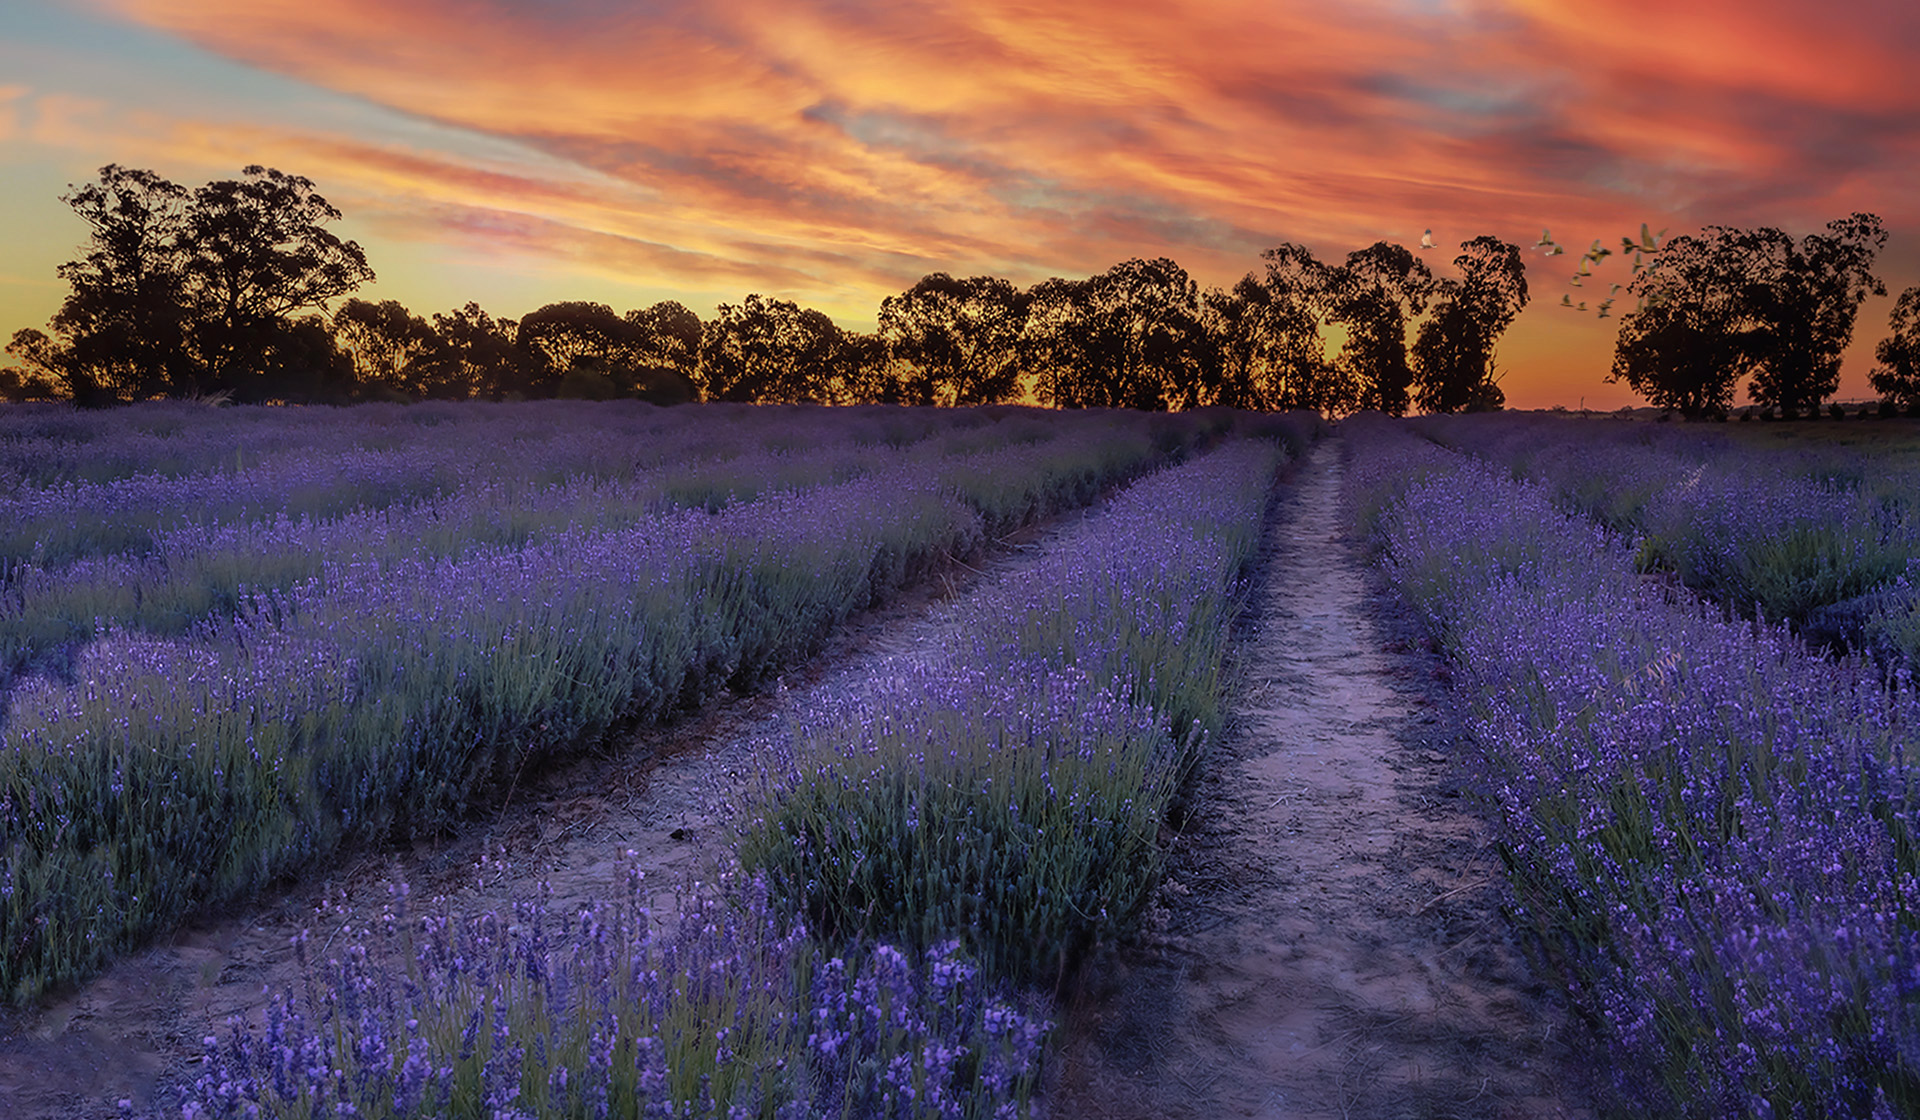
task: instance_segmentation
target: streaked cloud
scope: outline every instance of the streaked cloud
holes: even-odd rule
[[[1920,200],[1910,190],[1920,116],[1920,11],[1888,0],[1840,5],[1798,0],[1413,2],[1318,3],[1239,0],[930,3],[869,0],[591,0],[533,5],[502,0],[97,0],[112,17],[418,127],[418,135],[319,110],[255,116],[93,102],[73,92],[0,87],[0,131],[115,162],[228,167],[259,161],[314,178],[329,197],[383,238],[445,243],[600,278],[644,273],[662,289],[777,293],[832,310],[866,308],[929,271],[992,272],[1026,284],[1047,275],[1084,275],[1131,256],[1172,255],[1204,282],[1228,284],[1280,241],[1303,242],[1328,261],[1383,238],[1412,246],[1426,226],[1445,247],[1484,233],[1529,241],[1546,225],[1571,245],[1639,226],[1776,225],[1802,235],[1856,209],[1879,212],[1896,239],[1920,228]],[[1532,277],[1539,331],[1550,331],[1560,278]],[[1869,309],[1858,336],[1883,334]]]

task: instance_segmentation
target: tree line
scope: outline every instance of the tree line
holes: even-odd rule
[[[350,294],[375,277],[361,247],[324,229],[342,216],[303,178],[258,166],[190,191],[151,172],[108,165],[94,182],[60,196],[92,231],[80,257],[57,270],[72,288],[46,330],[18,330],[5,351],[19,363],[0,371],[0,393],[14,400],[65,399],[89,407],[168,397],[222,396],[240,402],[337,403],[370,400],[577,398],[965,405],[1032,399],[1057,407],[1312,409],[1325,413],[1489,410],[1503,405],[1493,346],[1529,299],[1520,248],[1486,234],[1459,245],[1460,280],[1437,279],[1413,250],[1383,240],[1329,265],[1298,244],[1282,244],[1230,289],[1203,289],[1172,259],[1128,260],[1087,279],[1053,278],[1023,289],[1000,277],[932,274],[881,303],[874,332],[846,331],[821,312],[754,293],[704,319],[674,300],[622,313],[591,300],[550,303],[517,320],[493,317],[474,303],[424,319],[393,299],[373,303]],[[1725,409],[1743,376],[1757,399],[1789,408],[1816,405],[1837,388],[1838,358],[1865,290],[1885,291],[1865,270],[1884,235],[1873,216],[1858,214],[1797,247],[1776,229],[1673,241],[1634,285],[1648,300],[1624,320],[1613,373],[1655,404],[1699,415]],[[1903,294],[1875,387],[1920,402],[1920,288]],[[1322,332],[1337,326],[1346,339],[1330,358]]]

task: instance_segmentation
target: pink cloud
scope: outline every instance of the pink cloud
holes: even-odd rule
[[[1336,5],[1266,0],[1113,0],[1045,5],[999,0],[959,5],[869,0],[684,0],[646,5],[367,0],[112,0],[130,18],[229,57],[439,123],[525,145],[559,162],[540,174],[314,132],[175,128],[171,141],[212,153],[241,144],[376,210],[390,235],[497,241],[502,251],[786,291],[824,303],[873,302],[927,272],[1083,275],[1130,256],[1173,255],[1207,283],[1230,283],[1274,243],[1297,240],[1331,261],[1382,238],[1412,245],[1427,226],[1447,248],[1482,233],[1530,241],[1544,225],[1570,244],[1658,225],[1781,225],[1800,235],[1855,209],[1875,210],[1894,230],[1920,221],[1906,178],[1920,109],[1920,14],[1892,0],[1843,5],[1780,0],[1427,3],[1402,0]],[[1541,276],[1535,300],[1558,299],[1557,279]]]

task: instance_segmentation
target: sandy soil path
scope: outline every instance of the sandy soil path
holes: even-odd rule
[[[1144,939],[1089,961],[1067,1013],[1067,1038],[1051,1092],[1054,1116],[1076,1118],[1545,1117],[1590,1115],[1560,1017],[1544,987],[1533,984],[1499,914],[1499,861],[1449,759],[1460,730],[1446,713],[1442,671],[1344,530],[1342,443],[1325,440],[1294,473],[1266,543],[1262,589],[1243,627],[1228,729],[1200,769],[1190,813]]]

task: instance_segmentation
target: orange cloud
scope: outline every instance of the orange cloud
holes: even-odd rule
[[[1484,232],[1529,243],[1545,225],[1570,246],[1633,231],[1643,219],[1681,231],[1707,224],[1792,226],[1796,236],[1857,208],[1878,211],[1892,230],[1920,221],[1920,205],[1902,185],[1914,158],[1920,87],[1908,60],[1920,47],[1920,14],[1893,0],[1815,5],[1804,0],[1582,0],[1279,2],[1275,0],[988,0],[958,5],[905,0],[663,0],[640,7],[598,0],[530,5],[503,0],[106,0],[129,18],[239,61],[461,131],[522,146],[529,158],[511,166],[300,127],[199,122],[146,128],[153,141],[228,164],[268,161],[313,178],[391,236],[443,238],[615,275],[651,269],[665,282],[784,291],[816,303],[871,304],[928,271],[993,272],[1025,283],[1050,274],[1085,274],[1130,256],[1171,255],[1208,283],[1229,283],[1279,241],[1303,242],[1328,261],[1383,238],[1412,246],[1427,226],[1444,248],[1429,261],[1445,273],[1452,246]],[[1558,271],[1533,278],[1535,303],[1558,302]]]

